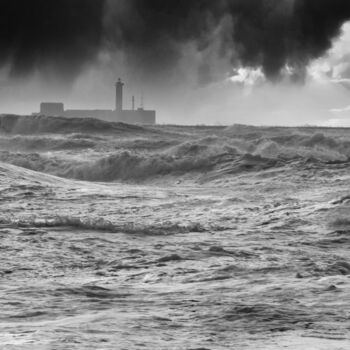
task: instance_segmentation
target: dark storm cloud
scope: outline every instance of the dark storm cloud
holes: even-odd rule
[[[106,17],[107,40],[111,45],[120,49],[127,54],[129,59],[136,65],[147,68],[152,72],[170,68],[176,63],[183,53],[182,43],[195,42],[200,49],[204,49],[209,43],[207,41],[211,31],[215,29],[224,14],[224,1],[220,0],[215,1],[209,0],[121,0],[117,1],[109,0],[108,5],[109,12]]]
[[[10,64],[10,75],[15,76],[24,76],[39,70],[48,74],[54,73],[61,75],[63,79],[70,79],[76,76],[85,65],[94,59],[101,46],[102,34],[102,21],[104,10],[104,1],[94,0],[0,0],[0,65]]]
[[[230,12],[235,22],[233,37],[233,41],[239,49],[239,57],[243,65],[262,66],[265,73],[271,79],[278,77],[282,69],[287,65],[295,71],[296,76],[302,75],[309,61],[324,55],[332,46],[332,42],[340,33],[341,28],[345,21],[350,20],[350,2],[345,0],[247,0],[234,0],[228,1]]]
[[[297,78],[302,77],[309,60],[322,56],[331,47],[333,39],[339,35],[342,24],[350,18],[350,0],[58,0],[54,1],[42,0],[1,0],[0,5],[0,64],[11,63],[12,74],[21,75],[35,71],[54,71],[67,78],[76,76],[86,64],[91,63],[102,50],[123,52],[131,68],[149,75],[163,76],[176,67],[181,57],[186,54],[186,44],[192,44],[198,53],[210,51],[212,46],[217,51],[215,57],[229,57],[232,67],[242,66],[261,67],[270,80],[278,79],[287,65]],[[207,74],[205,69],[211,61],[202,64],[198,71]]]
[[[181,44],[193,41],[197,46],[198,51],[205,51],[212,43],[211,32],[221,25],[223,19],[232,21],[232,26],[227,26],[227,30],[221,32],[222,36],[218,50],[220,55],[231,55],[232,65],[238,65],[254,67],[262,67],[265,74],[269,79],[277,79],[287,64],[294,73],[295,78],[301,78],[310,60],[321,56],[331,47],[333,39],[339,35],[342,24],[350,17],[350,0],[181,0],[123,0],[117,1],[109,0],[110,12],[107,23],[110,41],[128,54],[131,61],[153,74],[160,70],[172,67],[183,53]]]

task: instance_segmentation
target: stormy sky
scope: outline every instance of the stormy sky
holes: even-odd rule
[[[200,122],[202,112],[204,122],[208,122],[209,112],[219,108],[225,118],[216,122],[231,122],[236,122],[232,109],[242,104],[241,98],[249,101],[248,105],[255,101],[258,110],[260,101],[270,100],[271,109],[277,93],[285,92],[285,105],[295,105],[293,98],[302,89],[307,89],[311,99],[317,100],[328,93],[331,105],[323,109],[336,111],[346,109],[345,102],[349,92],[346,80],[349,73],[350,51],[343,47],[340,55],[339,46],[346,46],[343,39],[347,34],[347,22],[350,18],[350,1],[346,0],[120,0],[1,0],[0,8],[0,103],[10,111],[22,110],[40,102],[40,98],[62,99],[73,107],[93,107],[88,104],[93,102],[96,108],[112,108],[113,102],[112,82],[120,75],[129,83],[130,93],[146,92],[150,103],[164,111],[165,121],[182,122],[175,114],[190,113],[197,116],[192,122]],[[283,110],[283,105],[273,110],[276,115],[272,122],[279,123],[278,110]],[[239,110],[241,122],[251,111]],[[249,121],[261,124],[265,121],[249,116]],[[211,105],[202,106],[203,96]],[[165,105],[174,109],[165,111]]]

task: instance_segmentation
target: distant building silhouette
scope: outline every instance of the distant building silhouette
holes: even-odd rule
[[[71,109],[65,110],[63,103],[50,102],[40,103],[40,113],[33,113],[36,115],[57,116],[61,116],[79,118],[94,118],[103,119],[103,120],[120,122],[132,124],[143,124],[154,125],[156,122],[156,110],[145,110],[143,107],[143,97],[142,100],[142,104],[140,108],[135,109],[135,99],[133,95],[132,100],[132,110],[125,110],[123,107],[123,91],[124,83],[119,79],[115,86],[116,90],[115,110],[83,110]]]
[[[47,103],[41,103],[40,106],[40,114],[55,116],[60,116],[64,115],[64,104],[62,103],[49,102]]]

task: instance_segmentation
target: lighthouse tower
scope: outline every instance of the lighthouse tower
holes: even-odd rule
[[[117,84],[116,82],[116,109],[117,115],[121,116],[123,109],[123,88],[124,84],[119,77]]]

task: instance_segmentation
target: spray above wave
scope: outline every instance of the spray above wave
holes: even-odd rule
[[[170,0],[166,1],[154,0],[61,0],[52,4],[42,0],[31,0],[23,2],[19,0],[1,1],[0,12],[4,15],[0,25],[1,36],[0,41],[1,58],[0,66],[9,65],[11,74],[17,77],[38,71],[47,76],[53,75],[67,81],[73,79],[89,64],[94,63],[101,52],[121,52],[127,57],[132,69],[153,77],[159,76],[163,77],[176,67],[190,45],[199,53],[197,65],[200,81],[207,82],[215,78],[210,70],[216,60],[226,59],[233,68],[240,66],[261,67],[268,79],[277,79],[286,66],[291,67],[296,78],[302,76],[310,60],[322,56],[332,46],[332,40],[339,35],[342,24],[350,18],[350,5],[348,0],[270,0],[266,1],[256,0]]]
[[[42,136],[44,137],[36,136],[22,136],[18,135],[14,136],[0,136],[0,148],[4,150],[18,151],[22,151],[26,152],[31,151],[37,151],[41,152],[45,151],[68,150],[74,150],[94,148],[96,146],[96,142],[88,137],[84,138],[76,136],[62,137],[52,137]]]
[[[125,134],[130,133],[143,132],[146,130],[140,126],[130,125],[119,123],[108,122],[96,119],[78,118],[51,117],[41,116],[28,116],[6,115],[0,115],[0,132],[12,134],[22,134],[27,135],[45,133],[67,134],[78,133],[87,133],[94,134],[98,133],[107,134],[115,134],[119,133]]]

